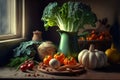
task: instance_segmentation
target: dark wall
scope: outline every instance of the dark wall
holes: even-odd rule
[[[43,40],[50,40],[57,44],[58,44],[59,40],[59,38],[58,40],[59,35],[56,31],[57,27],[51,28],[47,31],[45,31],[43,22],[41,20],[42,14],[45,6],[47,6],[49,2],[53,2],[55,0],[27,0],[25,1],[26,5],[25,8],[26,6],[26,13],[25,11],[26,15],[26,26],[28,26],[27,32],[28,30],[27,36],[28,40],[31,40],[33,33],[32,32],[36,30],[38,30],[42,31],[42,36]]]

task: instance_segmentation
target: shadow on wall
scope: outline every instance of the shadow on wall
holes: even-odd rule
[[[0,43],[0,67],[4,66],[9,63],[10,59],[12,58],[14,54],[13,49],[17,47],[18,45],[19,47],[19,45],[21,41],[22,40],[18,41],[13,41],[4,43]],[[23,39],[22,41],[24,41]]]
[[[0,56],[0,67],[4,66],[5,65],[9,62],[9,60],[12,56],[12,54],[13,52],[9,50],[5,50],[3,51],[2,49],[1,53],[2,52]],[[3,54],[3,52],[4,52],[4,53]]]
[[[116,12],[115,16],[114,14],[115,18],[114,16],[114,21],[112,26],[110,32],[112,36],[113,42],[118,50],[120,51],[120,29],[119,18],[118,14],[120,13]]]
[[[0,45],[4,45],[2,46],[0,46],[0,67],[5,66],[7,63],[8,65],[9,60],[13,57],[13,49],[17,46],[19,46],[17,44],[13,45],[6,43],[8,44],[1,44],[0,42]]]
[[[59,37],[56,31],[55,32],[56,28],[55,29],[51,28],[50,30],[46,31],[45,32],[44,25],[43,21],[41,21],[41,16],[42,18],[43,11],[46,5],[47,6],[50,2],[54,2],[54,0],[26,0],[26,7],[25,5],[26,9],[25,8],[26,12],[26,23],[27,21],[26,26],[28,26],[28,30],[26,31],[28,31],[27,35],[27,39],[30,40],[32,39],[33,31],[38,30],[42,32],[42,36],[43,40],[46,40],[44,41],[49,40],[50,40],[57,44],[58,44],[59,41],[58,41],[57,37]]]

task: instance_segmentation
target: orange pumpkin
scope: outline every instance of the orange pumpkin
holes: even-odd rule
[[[77,63],[76,59],[73,57],[71,56],[64,59],[64,65],[76,65]]]
[[[57,54],[54,54],[54,58],[58,60],[60,63],[62,65],[65,58],[65,55],[62,53],[58,52]]]
[[[49,65],[49,61],[53,58],[52,57],[51,55],[46,55],[48,56],[45,56],[44,60],[43,58],[43,63],[47,65]]]

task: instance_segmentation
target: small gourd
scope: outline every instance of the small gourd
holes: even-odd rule
[[[89,48],[89,50],[87,49],[82,50],[78,55],[78,62],[83,65],[83,66],[88,68],[91,69],[100,68],[106,66],[107,62],[107,57],[103,51],[100,51],[96,49],[94,49],[94,45],[92,43]]]
[[[120,61],[120,53],[117,49],[113,43],[111,44],[111,48],[110,48],[105,51],[105,55],[106,54],[108,58],[108,62],[111,63],[119,63]]]

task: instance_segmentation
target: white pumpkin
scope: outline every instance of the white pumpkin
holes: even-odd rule
[[[55,68],[61,67],[60,66],[60,62],[56,59],[54,58],[50,60],[49,63],[50,67]]]
[[[94,49],[94,45],[92,44],[91,43],[89,50],[87,49],[82,50],[78,55],[78,62],[83,65],[83,66],[91,69],[100,68],[106,66],[107,62],[107,58],[106,54],[102,51],[100,51],[96,49]]]

